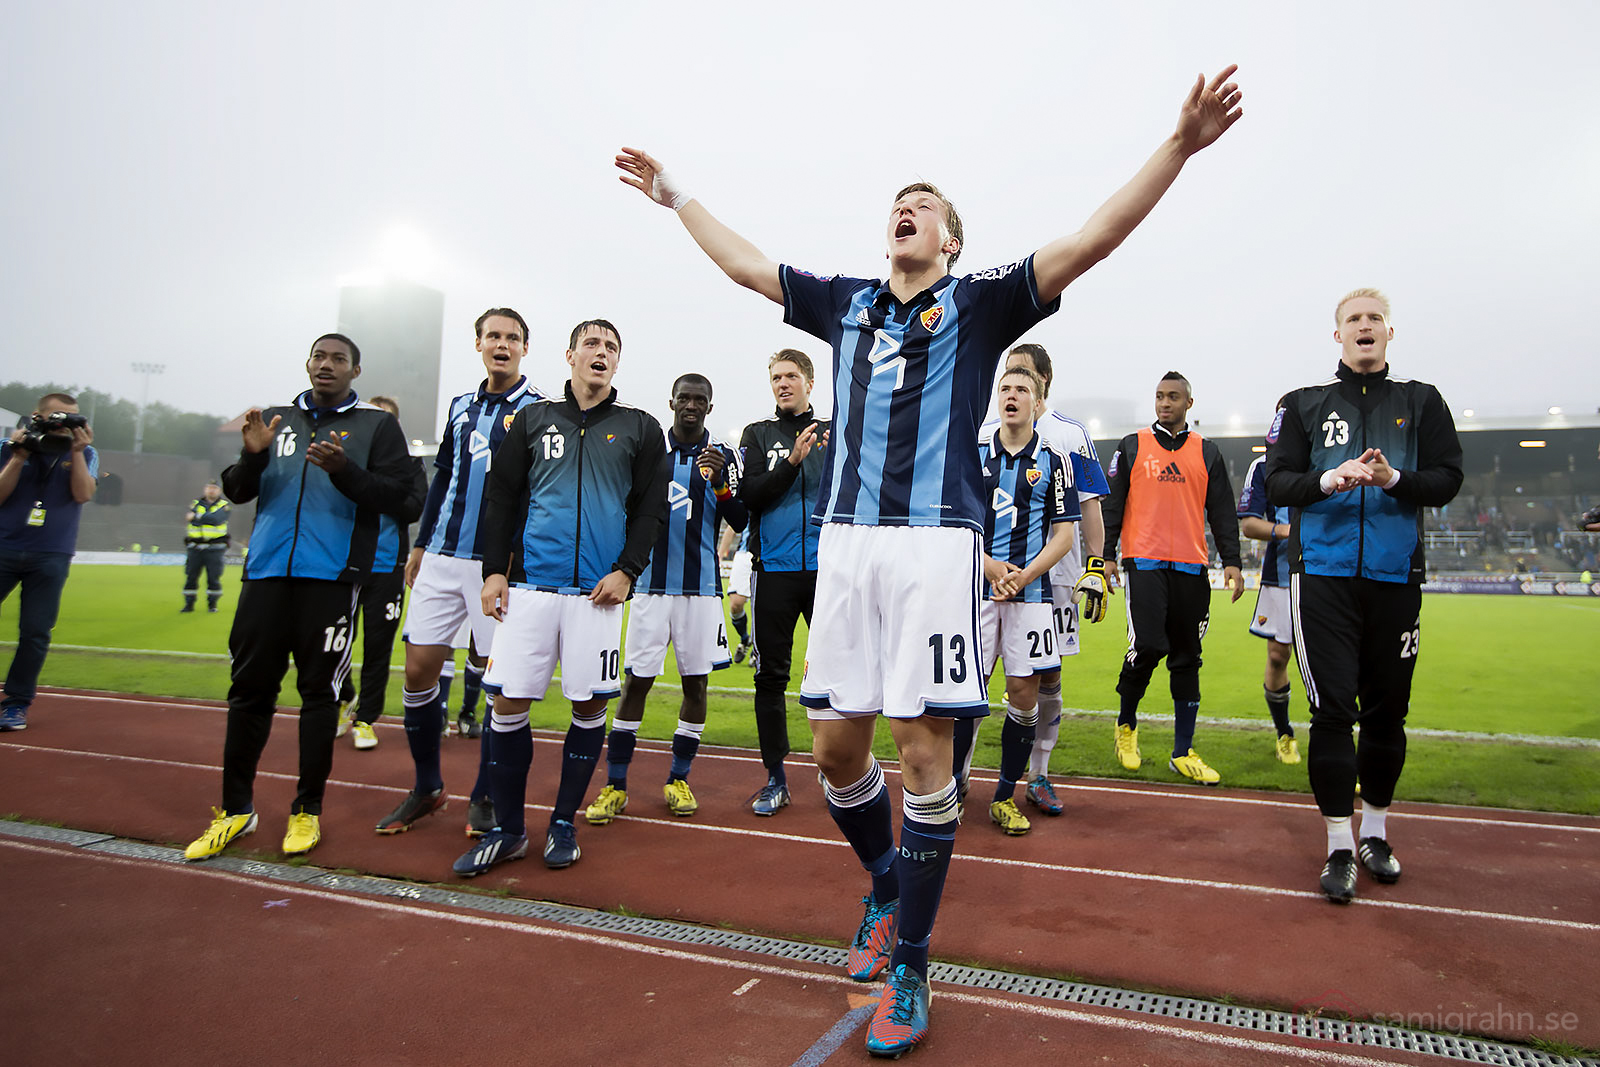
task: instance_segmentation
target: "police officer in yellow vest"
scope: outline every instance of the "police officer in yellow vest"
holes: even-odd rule
[[[185,541],[187,552],[183,613],[193,612],[198,591],[198,579],[203,568],[207,576],[208,611],[216,613],[222,593],[221,579],[227,545],[230,504],[222,497],[219,483],[207,482],[201,497],[194,501],[186,515]]]

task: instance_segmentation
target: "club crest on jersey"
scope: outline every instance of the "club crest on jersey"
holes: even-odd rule
[[[920,319],[922,326],[930,333],[936,333],[944,318],[944,305],[936,305],[922,313]]]
[[[1030,486],[1036,485],[1042,476],[1042,472],[1036,467],[1027,470],[1025,476],[1027,481]]]
[[[505,430],[509,430],[515,417],[515,413],[503,416],[503,427]]]
[[[1403,417],[1401,418],[1396,418],[1395,421],[1396,426],[1402,428],[1404,427],[1406,421]]]
[[[338,440],[342,443],[348,440],[352,431],[344,430],[333,430],[329,431],[330,435]]]
[[[1278,438],[1281,428],[1284,415],[1284,408],[1278,408],[1275,414],[1266,436],[1266,440],[1268,444],[1275,443]]]
[[[1257,618],[1259,626],[1265,626],[1268,620],[1266,615],[1258,615]]]
[[[616,435],[612,433],[608,433],[605,438],[608,443],[613,441],[616,439]]]

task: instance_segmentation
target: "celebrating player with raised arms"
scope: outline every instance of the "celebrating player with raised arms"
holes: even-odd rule
[[[494,455],[519,410],[545,398],[519,371],[527,347],[527,324],[518,311],[506,307],[487,309],[474,323],[475,345],[488,375],[475,391],[453,398],[416,540],[406,564],[405,577],[412,590],[405,630],[405,730],[415,766],[415,783],[401,803],[375,826],[379,834],[397,834],[446,804],[439,749],[447,709],[440,685],[441,672],[464,623],[470,626],[473,646],[482,654],[490,651],[496,623],[481,611],[483,532],[481,523],[483,498]],[[467,833],[476,837],[496,825],[487,780],[490,738],[486,730],[480,740],[480,770],[469,799]]]
[[[814,521],[821,522],[815,614],[828,625],[811,629],[801,693],[813,724],[815,759],[826,777],[829,811],[871,876],[872,887],[846,968],[861,981],[890,974],[866,1036],[869,1053],[898,1056],[928,1034],[928,944],[951,855],[959,806],[952,766],[953,720],[987,714],[977,639],[982,527],[986,506],[977,437],[999,358],[1008,345],[1054,310],[1066,285],[1113,251],[1154,207],[1191,155],[1217,140],[1241,115],[1230,66],[1208,84],[1200,77],[1183,103],[1177,128],[1136,175],[1076,232],[1051,242],[1020,262],[960,277],[948,274],[962,247],[961,218],[936,187],[919,182],[896,193],[887,221],[888,280],[819,276],[777,263],[710,214],[645,153],[627,148],[617,157],[623,181],[675,212],[698,244],[732,280],[784,306],[786,322],[827,341],[833,349],[834,406],[829,453]],[[894,844],[889,796],[871,746],[879,714],[887,716],[900,755],[904,814],[900,844]]]

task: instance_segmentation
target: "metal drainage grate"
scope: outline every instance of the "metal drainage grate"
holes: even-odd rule
[[[1375,1048],[1424,1054],[1461,1062],[1512,1067],[1600,1067],[1600,1060],[1559,1056],[1531,1048],[1475,1038],[1201,1000],[967,966],[932,963],[929,978],[945,984],[1295,1038],[1332,1045]],[[847,955],[843,949],[657,919],[620,915],[565,905],[512,898],[491,897],[377,877],[344,875],[313,868],[218,856],[206,866],[250,876],[295,882],[330,890],[370,894],[687,945],[706,946],[833,967],[843,966]],[[79,831],[0,820],[0,834],[74,845],[109,854],[167,862],[182,862],[179,850]]]
[[[0,820],[0,833],[15,837],[76,846],[83,846],[102,841],[114,840],[113,835],[75,830],[66,828],[5,820]]]

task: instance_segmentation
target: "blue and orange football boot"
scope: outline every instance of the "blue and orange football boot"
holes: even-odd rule
[[[882,1057],[898,1057],[926,1038],[929,1030],[929,1013],[931,990],[925,977],[907,965],[902,963],[891,972],[869,1026],[866,1045],[869,1054]]]

